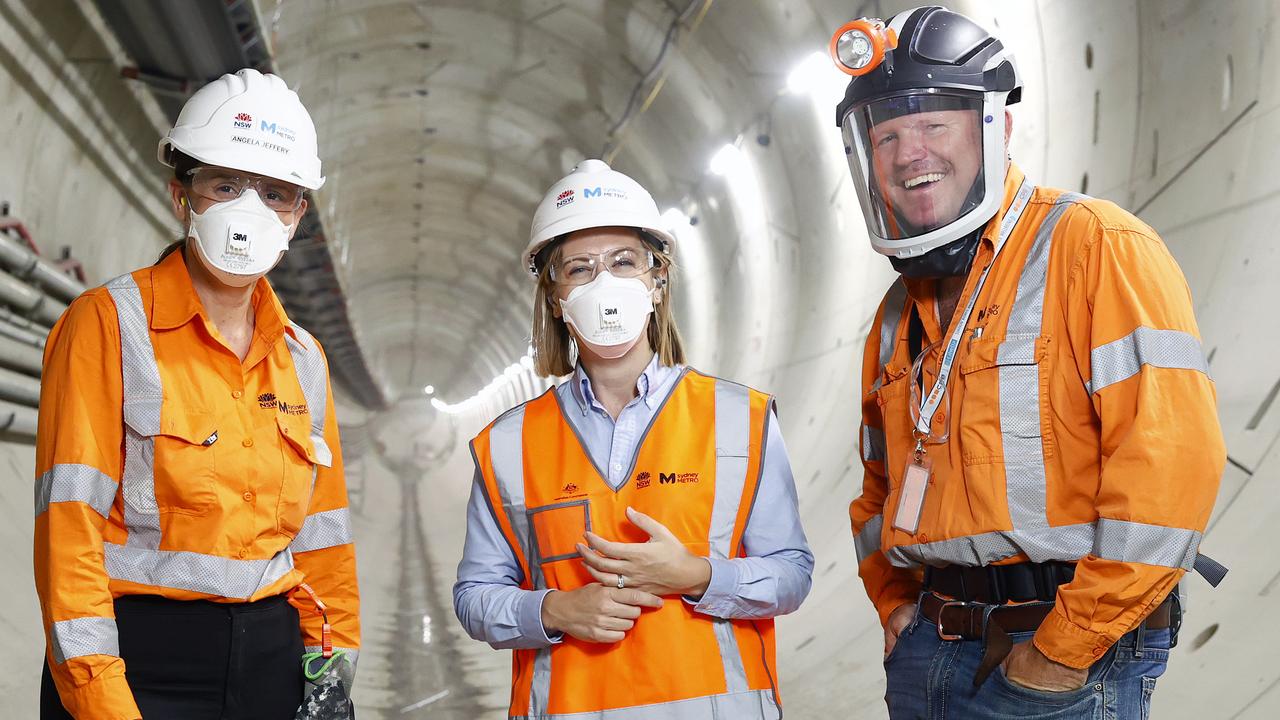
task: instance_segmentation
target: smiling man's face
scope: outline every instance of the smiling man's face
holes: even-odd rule
[[[920,234],[949,223],[957,218],[982,165],[982,139],[978,112],[971,110],[939,110],[902,115],[876,124],[870,132],[874,170],[882,196],[899,220],[911,225],[904,234]]]

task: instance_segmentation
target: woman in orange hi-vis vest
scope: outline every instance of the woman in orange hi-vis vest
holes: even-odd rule
[[[536,279],[533,344],[537,372],[549,376],[571,375],[568,381],[500,416],[471,443],[477,471],[469,507],[466,543],[454,591],[455,611],[471,637],[514,652],[510,717],[672,718],[719,717],[744,720],[781,718],[772,618],[795,610],[809,591],[813,561],[798,519],[796,491],[769,395],[688,369],[670,308],[671,235],[664,231],[652,197],[637,183],[599,160],[586,160],[552,187],[536,212],[525,260]]]
[[[294,92],[278,77],[247,69],[205,85],[191,97],[160,147],[160,159],[176,171],[169,187],[173,208],[188,237],[170,246],[157,264],[116,278],[74,301],[47,338],[37,441],[35,575],[48,642],[40,717],[86,720],[284,720],[294,718],[304,692],[303,658],[334,645],[340,660],[329,666],[349,686],[360,640],[355,561],[334,409],[324,354],[316,340],[289,320],[264,275],[279,261],[306,209],[305,191],[323,184],[313,123]],[[327,623],[304,594],[295,610],[287,596],[302,585],[327,602]]]

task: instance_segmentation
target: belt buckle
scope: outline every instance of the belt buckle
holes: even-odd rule
[[[963,635],[950,635],[945,633],[943,627],[945,610],[949,607],[965,607],[971,604],[965,601],[949,600],[951,601],[945,601],[939,611],[936,627],[937,634],[942,641],[951,642],[963,640]]]

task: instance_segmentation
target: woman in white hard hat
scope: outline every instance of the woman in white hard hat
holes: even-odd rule
[[[476,466],[465,549],[454,591],[455,610],[470,636],[515,652],[510,717],[638,717],[626,708],[644,707],[644,718],[729,717],[745,720],[780,717],[772,618],[795,610],[809,591],[813,560],[800,525],[794,483],[769,395],[688,369],[671,309],[672,244],[651,197],[638,183],[599,160],[586,160],[551,188],[537,211],[524,261],[535,278],[533,346],[539,374],[572,377],[552,390],[505,413],[471,443]]]
[[[347,500],[326,362],[318,342],[289,320],[264,275],[279,261],[307,208],[306,192],[323,184],[313,122],[295,94],[280,78],[248,69],[215,80],[192,95],[159,149],[161,161],[175,169],[168,193],[186,235],[157,264],[120,276],[74,301],[49,336],[44,366],[37,446],[36,580],[48,641],[40,717],[91,720],[239,718],[257,720],[293,719],[303,696],[303,653],[318,652],[349,682],[359,642],[358,597]],[[300,613],[286,597],[301,586]],[[327,603],[327,611],[309,598],[312,591]]]

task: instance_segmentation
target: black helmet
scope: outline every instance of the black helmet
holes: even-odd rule
[[[1020,100],[1021,83],[1012,54],[992,34],[967,17],[937,5],[905,11],[885,22],[866,18],[841,26],[831,41],[831,53],[838,67],[853,76],[837,109],[836,121],[844,131],[846,153],[876,251],[899,259],[914,258],[973,233],[998,212],[1004,197],[1005,158],[1004,107]]]

